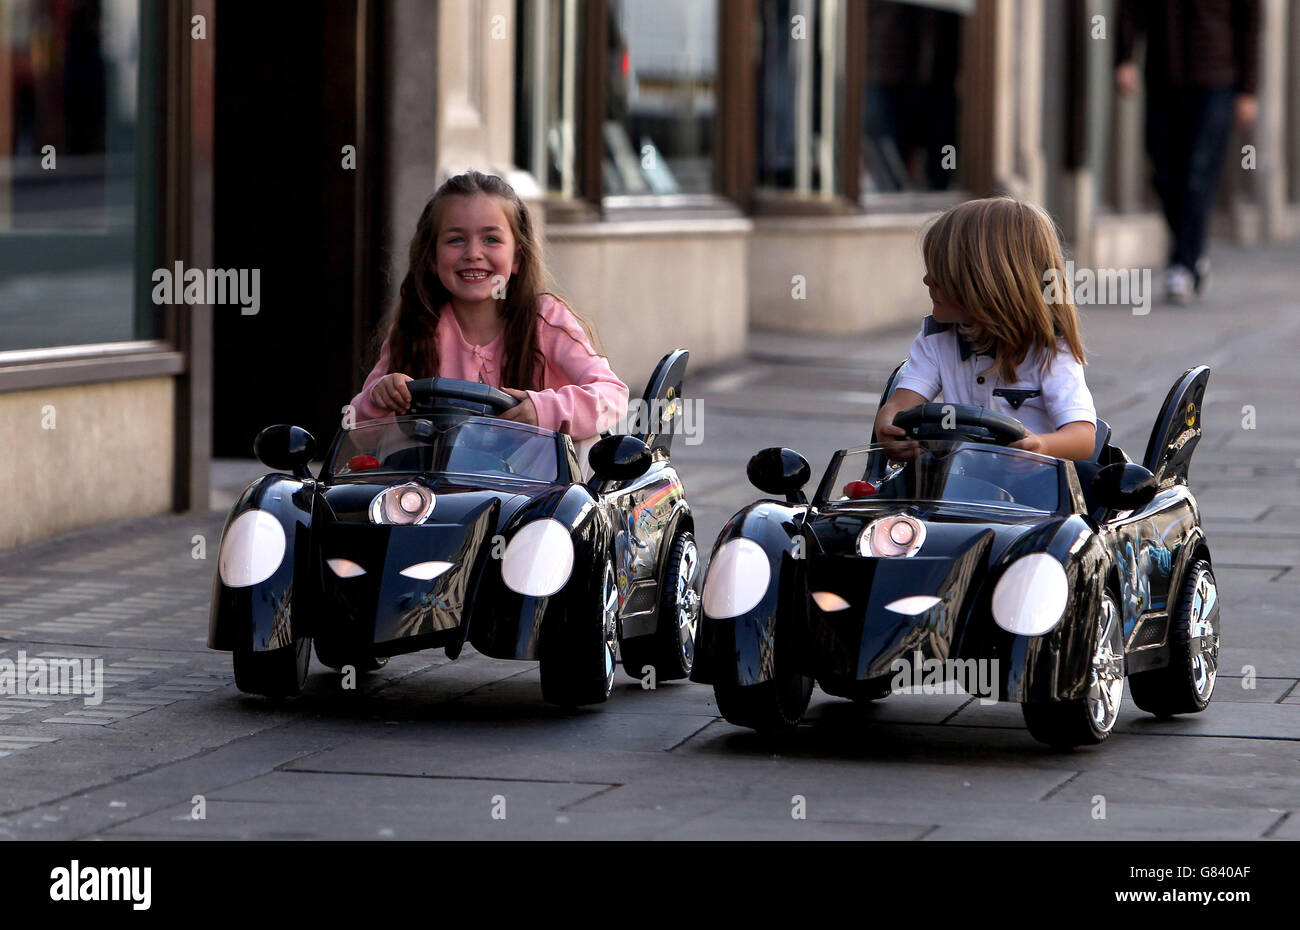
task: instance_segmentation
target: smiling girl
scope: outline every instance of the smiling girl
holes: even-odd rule
[[[566,433],[578,440],[588,439],[613,425],[624,413],[630,391],[595,350],[585,325],[561,299],[541,289],[545,274],[530,214],[511,186],[499,177],[472,171],[445,180],[423,209],[410,245],[408,270],[400,286],[400,298],[383,329],[385,334],[378,360],[352,404],[361,420],[405,412],[411,401],[407,381],[435,376],[486,383],[520,400],[501,417]]]

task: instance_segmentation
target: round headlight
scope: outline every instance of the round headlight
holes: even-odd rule
[[[1062,618],[1068,598],[1068,583],[1063,566],[1057,559],[1045,553],[1032,553],[1017,560],[1007,568],[995,587],[992,598],[992,612],[997,625],[1012,633],[1034,636],[1049,632]]]
[[[235,518],[227,530],[221,542],[218,567],[221,580],[229,587],[243,587],[257,584],[272,576],[282,562],[286,549],[286,537],[279,520],[264,510],[254,509],[246,511]]]
[[[506,546],[502,564],[502,577],[507,587],[518,593],[530,596],[549,596],[562,589],[571,574],[574,562],[574,551],[569,527],[555,519],[545,518],[528,523],[517,532]]]
[[[389,488],[380,493],[371,501],[370,516],[372,522],[378,524],[403,525],[413,525],[423,523],[429,516],[434,508],[435,496],[429,488],[417,483],[411,482]]]
[[[861,555],[869,557],[908,557],[916,554],[924,543],[925,527],[921,521],[904,514],[896,514],[873,521],[858,536],[858,550]]]
[[[702,602],[705,614],[713,618],[721,619],[738,616],[751,610],[761,601],[770,583],[771,570],[768,556],[758,544],[748,539],[736,538],[726,542],[720,547],[710,563],[706,577]]]

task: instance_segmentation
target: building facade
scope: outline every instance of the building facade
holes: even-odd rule
[[[319,7],[227,0],[0,0],[0,430],[11,453],[0,458],[0,479],[10,491],[0,548],[102,522],[207,506],[212,457],[247,457],[261,425],[297,421],[326,443],[373,357],[374,338],[393,299],[417,215],[441,178],[470,166],[507,176],[544,219],[545,255],[557,289],[594,327],[614,366],[636,389],[653,361],[673,346],[689,346],[695,370],[742,356],[752,328],[852,338],[915,318],[924,309],[918,235],[937,209],[998,190],[1043,203],[1057,218],[1079,265],[1162,268],[1166,246],[1142,148],[1142,101],[1113,94],[1113,0],[339,0]],[[1262,0],[1260,122],[1231,145],[1215,232],[1248,242],[1300,235],[1300,10],[1285,0]]]

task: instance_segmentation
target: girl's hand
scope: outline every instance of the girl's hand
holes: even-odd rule
[[[414,380],[402,373],[391,373],[385,376],[372,387],[370,397],[373,402],[382,409],[391,411],[397,414],[403,414],[411,405],[411,396],[406,382]]]
[[[1046,444],[1043,436],[1028,431],[1026,437],[1008,445],[1008,447],[1036,453],[1045,454],[1045,448]]]
[[[537,411],[531,398],[525,391],[509,388],[501,388],[503,392],[519,400],[519,404],[499,415],[501,419],[513,421],[535,426],[538,426]]]

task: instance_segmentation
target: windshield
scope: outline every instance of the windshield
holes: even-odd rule
[[[412,416],[362,423],[341,432],[325,468],[325,474],[336,477],[397,472],[446,473],[516,478],[552,482],[558,477],[557,441],[554,433],[526,425],[482,418],[471,418],[439,430],[430,419]]]
[[[1022,507],[1055,513],[1059,505],[1059,461],[1030,452],[947,440],[919,440],[915,457],[905,461],[891,461],[880,444],[837,454],[823,483],[820,504],[833,504],[855,499],[945,500]]]

